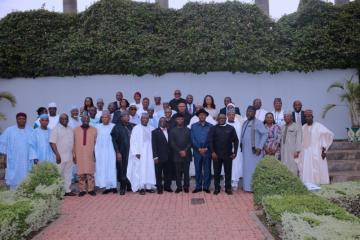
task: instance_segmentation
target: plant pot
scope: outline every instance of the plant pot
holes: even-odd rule
[[[353,127],[349,128],[346,128],[347,130],[348,141],[351,142],[360,142],[360,128],[358,127]]]

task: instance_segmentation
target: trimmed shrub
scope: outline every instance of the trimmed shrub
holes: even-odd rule
[[[355,216],[347,212],[342,208],[339,207],[323,198],[320,197],[313,194],[309,194],[305,195],[287,195],[283,196],[277,195],[265,197],[263,200],[263,205],[266,216],[267,222],[271,225],[281,222],[281,217],[284,212],[295,213],[300,213],[309,212],[313,213],[317,215],[321,215],[332,216],[340,220],[346,220],[350,221],[359,222],[359,219]]]
[[[341,183],[334,183],[330,185],[323,185],[320,190],[315,192],[317,195],[325,198],[339,206],[345,208],[349,212],[353,214],[358,217],[360,217],[360,182],[343,182]]]
[[[253,179],[252,186],[254,194],[254,200],[257,205],[261,205],[263,197],[270,195],[299,194],[308,194],[309,192],[303,184],[300,179],[287,169],[287,167],[278,160],[273,157],[269,156],[265,156],[263,160],[258,164],[255,171],[253,175]]]
[[[45,226],[48,222],[53,220],[57,216],[59,211],[60,201],[64,193],[63,182],[56,166],[51,163],[41,163],[36,165],[26,178],[20,185],[15,192],[9,191],[0,192],[0,239],[25,239],[31,232],[36,231]]]
[[[306,239],[327,240],[331,239],[334,240],[341,240],[360,239],[360,224],[356,222],[342,221],[330,216],[319,216],[312,213],[307,213],[297,214],[289,213],[285,212],[282,216],[282,232],[283,234],[282,239],[287,240],[302,240]]]
[[[49,194],[55,194],[59,198],[63,196],[63,184],[61,175],[58,169],[54,164],[47,162],[43,162],[34,166],[32,170],[20,185],[16,188],[16,193],[18,197],[26,197],[30,198],[39,197],[44,197],[43,192],[35,190],[40,186],[45,186],[43,187],[54,185],[58,186],[56,192]]]

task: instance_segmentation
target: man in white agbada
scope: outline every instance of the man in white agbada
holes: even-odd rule
[[[56,103],[52,102],[48,104],[49,121],[48,128],[51,129],[53,129],[59,122],[59,115],[57,113],[57,107]]]
[[[265,111],[267,110],[260,108],[262,107],[262,103],[261,99],[257,98],[253,100],[253,106],[256,110],[255,118],[263,122],[265,120],[265,116],[268,111]]]
[[[102,123],[96,125],[97,133],[95,148],[96,167],[95,178],[95,184],[100,188],[105,188],[102,194],[106,194],[112,192],[117,194],[117,188],[116,157],[115,150],[113,146],[112,141],[111,132],[115,124],[111,123],[110,111],[106,110],[102,110]]]
[[[239,151],[232,163],[232,176],[231,183],[233,190],[237,190],[238,188],[238,184],[239,180],[243,175],[243,170],[242,168],[243,162],[241,150],[239,148]],[[240,139],[240,137],[242,126],[245,120],[240,116],[237,118],[235,113],[235,109],[227,111],[227,119],[226,123],[234,127],[237,135],[238,139]]]
[[[136,125],[133,129],[131,135],[130,140],[130,144],[129,159],[127,171],[127,176],[131,184],[133,192],[139,191],[140,194],[143,195],[147,192],[153,193],[155,192],[153,188],[156,183],[155,173],[155,169],[153,157],[152,148],[151,133],[154,128],[148,125],[149,119],[148,114],[144,113],[141,116],[141,124]]]
[[[333,141],[334,135],[331,131],[321,124],[313,121],[313,115],[312,110],[306,110],[304,115],[306,123],[302,128],[303,134],[303,141],[302,150],[300,154],[299,162],[299,166],[300,176],[302,180],[305,185],[322,184],[329,184],[329,179],[328,166],[326,156],[326,152],[329,148]]]

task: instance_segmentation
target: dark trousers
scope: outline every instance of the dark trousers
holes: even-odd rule
[[[190,177],[189,174],[190,161],[183,161],[181,162],[175,162],[176,183],[176,185],[178,189],[189,188]],[[182,178],[184,182],[182,185]]]
[[[211,161],[210,154],[206,154],[205,156],[200,155],[198,152],[194,151],[194,157],[195,173],[196,185],[196,189],[209,189],[211,181]]]
[[[225,189],[227,190],[231,190],[231,184],[232,164],[232,159],[230,158],[224,158],[218,155],[218,159],[217,161],[213,160],[214,176],[214,185],[216,190],[220,190],[221,189],[220,184],[220,177],[222,165],[224,165],[225,181]]]
[[[168,161],[166,162],[160,162],[156,164],[155,163],[156,182],[157,190],[170,189],[171,187],[170,165],[170,162]],[[163,183],[163,179],[164,181],[164,186]]]
[[[127,171],[128,159],[123,159],[120,161],[116,161],[117,173],[117,179],[119,183],[120,181],[120,189],[127,190],[131,190],[131,184],[129,180],[127,178]]]

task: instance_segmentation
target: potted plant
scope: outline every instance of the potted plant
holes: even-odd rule
[[[347,80],[343,83],[339,82],[335,82],[329,86],[327,90],[328,92],[332,89],[336,88],[342,90],[342,92],[339,97],[341,102],[345,102],[345,104],[327,104],[324,109],[322,116],[324,118],[330,109],[339,106],[347,106],[349,109],[350,116],[352,127],[347,128],[347,132],[348,140],[354,142],[360,142],[360,129],[359,131],[360,123],[359,109],[360,99],[360,86],[359,82],[353,82],[353,76]]]

